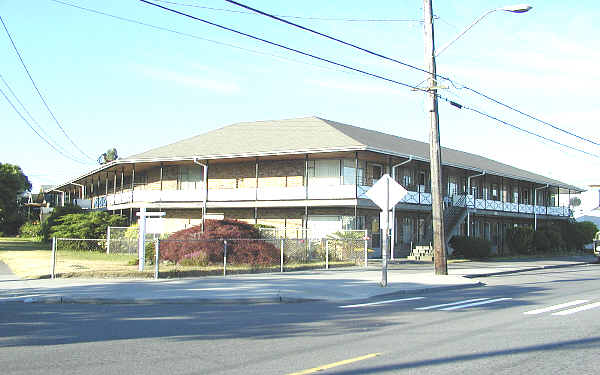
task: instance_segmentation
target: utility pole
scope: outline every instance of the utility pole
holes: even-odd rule
[[[425,63],[430,73],[427,78],[428,82],[428,87],[426,97],[426,107],[428,119],[430,126],[430,161],[431,183],[432,207],[433,233],[434,263],[435,271],[435,275],[447,275],[446,245],[445,240],[443,217],[442,186],[441,158],[438,105],[437,92],[437,85],[433,20],[432,0],[423,0],[424,20]]]

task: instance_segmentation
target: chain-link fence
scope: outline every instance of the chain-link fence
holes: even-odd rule
[[[276,239],[197,239],[173,240],[156,238],[145,240],[144,262],[140,268],[136,241],[129,244],[131,250],[119,252],[115,251],[107,252],[108,244],[113,248],[115,239],[77,239],[55,238],[52,244],[52,277],[157,277],[176,277],[210,275],[220,275],[263,272],[280,272],[311,269],[327,269],[335,267],[367,266],[367,241],[362,239]]]
[[[129,227],[107,227],[106,244],[106,250],[107,254],[113,253],[114,254],[136,254],[138,251],[139,227],[135,226]],[[159,234],[153,233],[145,233],[145,241],[153,241],[158,238],[166,238],[170,234],[166,233]]]
[[[64,277],[150,277],[154,274],[150,269],[143,272],[138,271],[138,262],[137,241],[133,251],[115,252],[107,253],[108,239],[89,239],[55,238],[52,245],[51,274],[51,278]],[[146,242],[146,250],[150,255],[154,247],[154,241],[151,239]]]

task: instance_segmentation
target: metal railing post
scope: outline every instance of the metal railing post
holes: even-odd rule
[[[51,279],[53,279],[55,278],[55,274],[56,254],[56,237],[53,237],[52,240],[52,250],[51,269]]]
[[[368,241],[365,236],[364,245],[364,267],[367,268],[368,266]]]
[[[223,272],[223,276],[226,276],[227,257],[227,240],[224,240],[224,256],[223,265],[224,267]]]
[[[329,269],[329,243],[327,239],[325,239],[325,243],[326,257],[326,269]]]
[[[107,228],[107,241],[106,250],[107,254],[110,254],[110,249],[111,233],[111,229],[109,225]]]
[[[284,248],[285,240],[283,237],[280,241],[280,272],[284,272]]]
[[[160,242],[160,238],[156,238],[155,243],[155,266],[154,279],[158,279],[159,277],[159,256]]]

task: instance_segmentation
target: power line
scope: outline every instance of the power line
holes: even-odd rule
[[[87,165],[90,164],[76,159],[64,153],[60,150],[54,145],[41,135],[17,109],[10,99],[0,87],[0,92],[4,97],[12,108],[27,125],[45,142],[53,149],[60,154],[65,157],[80,164],[85,164]]]
[[[364,48],[352,43],[344,41],[340,39],[301,25],[295,23],[281,18],[275,15],[271,14],[232,0],[224,0],[227,2],[252,11],[258,14],[271,18],[289,25],[312,33],[326,38],[367,53],[399,64],[409,68],[417,70],[428,74],[432,74],[427,70],[394,58],[389,57],[377,52]],[[448,79],[447,78],[439,76],[442,78]],[[145,2],[144,0],[139,0]]]
[[[138,0],[145,3],[162,9],[171,12],[208,24],[212,26],[238,34],[259,41],[309,57],[353,71],[400,85],[417,91],[428,92],[427,90],[399,81],[386,77],[372,73],[340,63],[336,62],[332,60],[320,57],[307,52],[303,51],[274,42],[228,27],[182,12],[145,0]]]
[[[227,2],[267,17],[271,18],[289,25],[326,38],[367,53],[399,64],[409,68],[417,70],[428,74],[432,74],[431,72],[400,60],[386,56],[381,53],[376,52],[345,41],[315,30],[281,18],[281,17],[271,14],[233,0],[224,0]],[[440,78],[448,81],[456,88],[461,89],[463,88],[483,97],[488,100],[505,107],[522,115],[539,122],[552,128],[559,131],[595,145],[600,146],[600,143],[594,141],[571,132],[519,110],[468,86],[464,85],[458,85],[453,80],[448,77],[436,74],[436,78]],[[420,86],[421,83],[415,86]]]
[[[6,33],[9,38],[12,45],[21,63],[34,87],[38,95],[49,113],[62,132],[76,149],[86,157],[91,160],[94,160],[81,149],[71,138],[66,132],[57,119],[54,114],[51,110],[37,86],[31,75],[14,42],[1,16],[0,17],[0,21],[2,24]]]
[[[143,26],[157,30],[164,31],[187,37],[208,42],[219,45],[241,50],[259,55],[267,56],[296,63],[315,67],[323,69],[347,73],[351,73],[347,71],[301,61],[292,59],[287,57],[248,48],[229,43],[202,37],[197,35],[191,34],[168,28],[147,23],[137,20],[123,17],[101,11],[94,9],[84,7],[70,3],[57,0],[49,0],[49,1],[88,12],[109,17],[118,20]]]
[[[545,121],[538,118],[532,115],[526,113],[516,108],[501,102],[481,92],[466,86],[463,86],[463,88],[483,97],[488,100],[520,114],[531,119],[539,122],[559,131],[595,145],[600,146],[600,143],[594,141],[587,138],[583,137]]]
[[[30,119],[44,135],[47,138],[58,147],[66,154],[69,154],[64,147],[60,146],[60,144],[53,139],[37,121],[27,109],[13,90],[9,84],[5,79],[1,73],[0,75],[0,79],[4,84],[7,88],[10,93]]]
[[[368,72],[326,59],[289,47],[273,42],[230,28],[172,9],[144,0],[140,1],[177,14],[206,23],[213,26],[229,31],[282,48],[320,60],[358,72],[371,77],[380,79],[416,90],[426,92],[428,91],[412,85],[382,76]],[[541,138],[556,144],[591,156],[600,158],[600,156],[559,142],[522,128],[481,111],[471,107],[464,106],[448,99],[438,94],[435,94],[441,99],[456,107],[470,110],[486,117],[490,118],[528,134]]]
[[[357,22],[417,22],[422,23],[423,19],[407,19],[385,18],[348,18],[326,17],[295,16],[293,15],[276,15],[279,17],[284,18],[308,20],[321,21]],[[185,3],[162,0],[154,0],[162,3],[186,7],[190,7],[209,10],[243,14],[256,15],[256,13],[252,12],[228,9],[224,8],[218,8]]]
[[[546,137],[534,132],[527,130],[489,114],[475,108],[463,105],[460,104],[438,95],[438,99],[439,98],[447,102],[453,106],[458,108],[467,110],[472,111],[480,115],[496,121],[520,131],[539,138],[556,144],[563,147],[597,158],[600,158],[600,155],[594,154],[580,149],[554,140],[550,138]]]

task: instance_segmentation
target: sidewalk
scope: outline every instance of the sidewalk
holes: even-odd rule
[[[144,279],[65,279],[19,280],[0,266],[4,273],[0,275],[0,302],[77,303],[256,303],[295,302],[317,300],[338,302],[365,299],[377,296],[411,294],[480,286],[485,285],[473,278],[493,275],[587,264],[595,257],[582,259],[519,261],[450,263],[448,276],[434,276],[432,264],[392,264],[388,272],[388,285],[385,289],[380,286],[381,270],[376,268],[363,269],[359,268],[247,275],[217,276],[192,278],[148,280]]]

